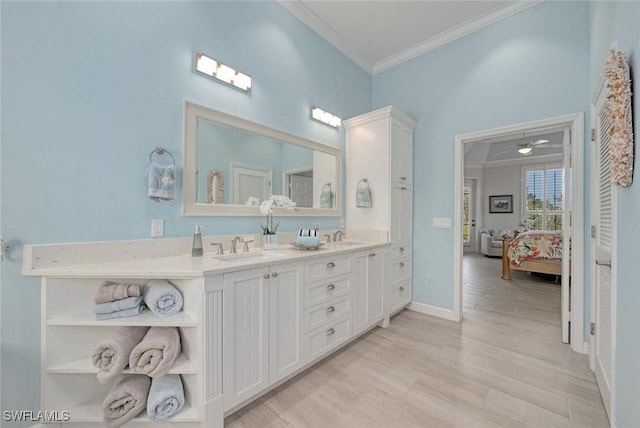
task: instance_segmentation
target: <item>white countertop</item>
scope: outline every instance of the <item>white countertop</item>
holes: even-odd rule
[[[96,263],[78,263],[59,266],[51,266],[29,269],[23,269],[23,274],[27,276],[70,277],[149,278],[189,278],[213,275],[269,265],[349,253],[364,250],[387,246],[387,242],[360,241],[335,243],[323,245],[317,250],[300,250],[291,245],[280,245],[276,250],[268,250],[252,249],[250,257],[240,252],[235,255],[226,254],[220,258],[210,251],[199,257],[193,257],[189,255],[180,255],[161,257],[135,258],[126,260],[109,261]]]

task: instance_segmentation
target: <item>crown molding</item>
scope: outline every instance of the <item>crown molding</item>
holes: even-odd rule
[[[371,75],[373,72],[373,66],[372,62],[351,48],[347,41],[322,19],[308,8],[299,0],[277,0],[277,3],[297,18],[304,24],[323,38],[341,52],[348,58],[364,70]]]
[[[373,66],[373,75],[377,74],[432,50],[445,45],[463,37],[523,11],[542,2],[544,0],[526,0],[510,3],[509,5],[487,13],[483,15],[460,24],[448,30],[387,58],[377,62]]]

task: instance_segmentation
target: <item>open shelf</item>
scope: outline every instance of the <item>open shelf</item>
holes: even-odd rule
[[[91,402],[83,405],[77,406],[69,409],[70,421],[68,422],[81,423],[102,423],[103,417],[102,402]],[[170,418],[159,422],[171,423],[190,422],[199,422],[203,420],[198,417],[196,410],[191,406],[189,402],[185,402],[184,407],[177,414]],[[154,421],[149,420],[146,416],[146,410],[132,420],[132,422],[141,423],[153,423]]]
[[[158,326],[195,327],[199,324],[192,316],[184,312],[181,312],[175,315],[167,317],[161,317],[149,310],[145,310],[142,314],[136,316],[112,319],[110,320],[96,320],[95,315],[91,312],[72,314],[55,317],[47,321],[47,325],[52,326]]]
[[[47,369],[47,373],[70,374],[98,374],[98,369],[92,365],[91,358],[83,358],[71,362],[51,367]],[[176,360],[169,372],[171,374],[198,374],[198,367],[190,361],[182,352]],[[128,368],[121,373],[126,374],[133,373]]]

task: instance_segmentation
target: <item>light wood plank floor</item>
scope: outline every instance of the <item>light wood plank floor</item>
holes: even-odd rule
[[[464,319],[462,323],[454,323],[406,310],[394,317],[389,328],[376,328],[356,341],[226,419],[224,424],[229,427],[462,427],[572,427],[576,428],[607,427],[608,422],[593,374],[588,367],[587,357],[573,352],[560,341],[560,287],[518,271],[512,281],[500,280],[500,260],[471,254],[464,258]]]

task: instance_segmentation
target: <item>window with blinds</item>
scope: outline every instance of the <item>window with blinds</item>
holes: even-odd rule
[[[545,166],[527,167],[523,168],[523,188],[524,216],[525,220],[533,220],[534,224],[534,229],[543,230],[562,230],[562,217],[564,213],[564,195],[563,170],[561,165],[549,165]]]
[[[471,188],[465,185],[463,188],[463,243],[467,244],[470,243],[471,232],[470,211]]]

